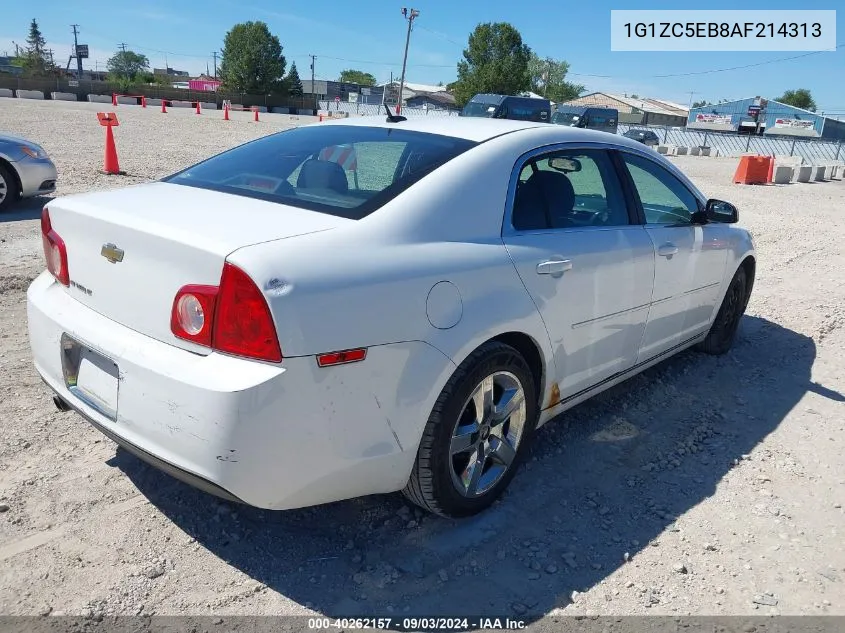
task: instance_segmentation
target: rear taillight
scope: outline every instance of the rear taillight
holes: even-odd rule
[[[42,241],[45,258],[48,270],[60,283],[66,286],[70,286],[68,267],[67,252],[65,244],[61,237],[52,229],[48,208],[44,207],[42,211],[41,220]]]
[[[171,317],[171,329],[176,336],[206,346],[211,346],[214,311],[218,290],[217,286],[195,285],[189,285],[180,289],[174,300]]]
[[[274,322],[264,295],[249,276],[239,268],[227,262],[224,266],[219,287],[214,286],[188,285],[180,289],[174,299],[171,315],[171,331],[178,337],[229,354],[273,362],[281,362],[282,356]]]
[[[282,357],[274,322],[265,297],[249,276],[239,268],[227,262],[223,269],[213,331],[213,348],[227,353],[280,363]]]

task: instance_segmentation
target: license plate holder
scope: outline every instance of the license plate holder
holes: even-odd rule
[[[62,365],[65,385],[71,394],[102,415],[112,421],[117,420],[119,385],[119,370],[116,362],[79,341],[67,333],[62,333],[60,344]]]

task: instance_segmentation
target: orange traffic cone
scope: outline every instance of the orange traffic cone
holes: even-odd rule
[[[162,98],[161,108],[161,112],[163,113],[167,113],[166,105],[166,101],[163,99]]]
[[[112,95],[112,104],[113,106],[117,106],[117,96],[114,92]]]
[[[257,108],[255,108],[254,111],[254,120],[255,122],[259,122],[259,112]]]
[[[775,158],[774,155],[768,157],[769,162],[768,167],[767,179],[767,183],[773,183],[773,178]]]
[[[229,109],[228,107],[224,107],[224,120],[226,121],[230,120],[229,113]]]
[[[196,103],[196,114],[199,115],[201,114],[201,110],[200,103],[198,100]]]
[[[104,172],[108,174],[121,174],[112,127],[108,126],[106,129],[106,141],[104,157]]]

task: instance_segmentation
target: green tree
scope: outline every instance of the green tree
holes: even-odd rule
[[[266,23],[259,21],[250,21],[235,25],[225,36],[220,69],[220,77],[225,87],[240,92],[260,94],[267,94],[282,87],[285,73],[286,60],[282,52],[283,48],[278,37],[271,33]]]
[[[376,77],[370,73],[354,69],[347,69],[340,72],[339,82],[354,83],[364,86],[375,86],[377,82]]]
[[[123,80],[132,83],[143,80],[143,76],[149,69],[149,60],[145,55],[129,50],[122,50],[115,53],[107,62],[107,68],[113,80]]]
[[[27,39],[27,46],[21,58],[21,65],[27,75],[34,76],[43,76],[48,74],[51,69],[51,65],[49,61],[49,56],[46,50],[46,42],[41,32],[36,19],[32,19],[29,32]]]
[[[285,83],[291,96],[303,96],[303,86],[294,61],[291,66],[290,70],[285,80]]]
[[[457,105],[462,106],[474,95],[480,93],[491,93],[509,95],[514,95],[525,91],[531,87],[531,79],[529,69],[531,50],[523,41],[520,32],[508,23],[480,23],[469,36],[467,48],[463,52],[463,59],[458,62],[457,69],[458,79],[455,83],[455,94]]]
[[[704,100],[700,100],[702,101],[697,101],[693,102],[691,107],[694,109],[697,108],[706,107],[704,106],[712,105],[711,102]]]
[[[531,53],[528,68],[531,80],[531,90],[537,94],[541,94],[552,101],[558,103],[569,101],[578,97],[585,91],[585,87],[580,84],[571,83],[566,81],[566,76],[569,70],[569,65],[566,61],[549,58],[542,59],[534,53]]]
[[[814,112],[816,111],[816,104],[809,90],[802,88],[801,89],[789,90],[785,91],[783,95],[774,100],[782,103]]]

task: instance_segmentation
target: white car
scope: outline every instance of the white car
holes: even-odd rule
[[[250,142],[154,183],[54,199],[42,213],[42,232],[48,268],[28,289],[28,326],[35,366],[63,409],[73,409],[125,449],[188,483],[227,499],[269,509],[289,509],[398,490],[425,509],[447,516],[468,516],[488,506],[507,487],[538,426],[587,398],[692,345],[716,355],[730,348],[753,286],[756,254],[749,233],[737,226],[737,208],[726,202],[708,199],[673,164],[643,145],[616,135],[540,123],[443,117],[409,121],[389,116],[302,126]]]

